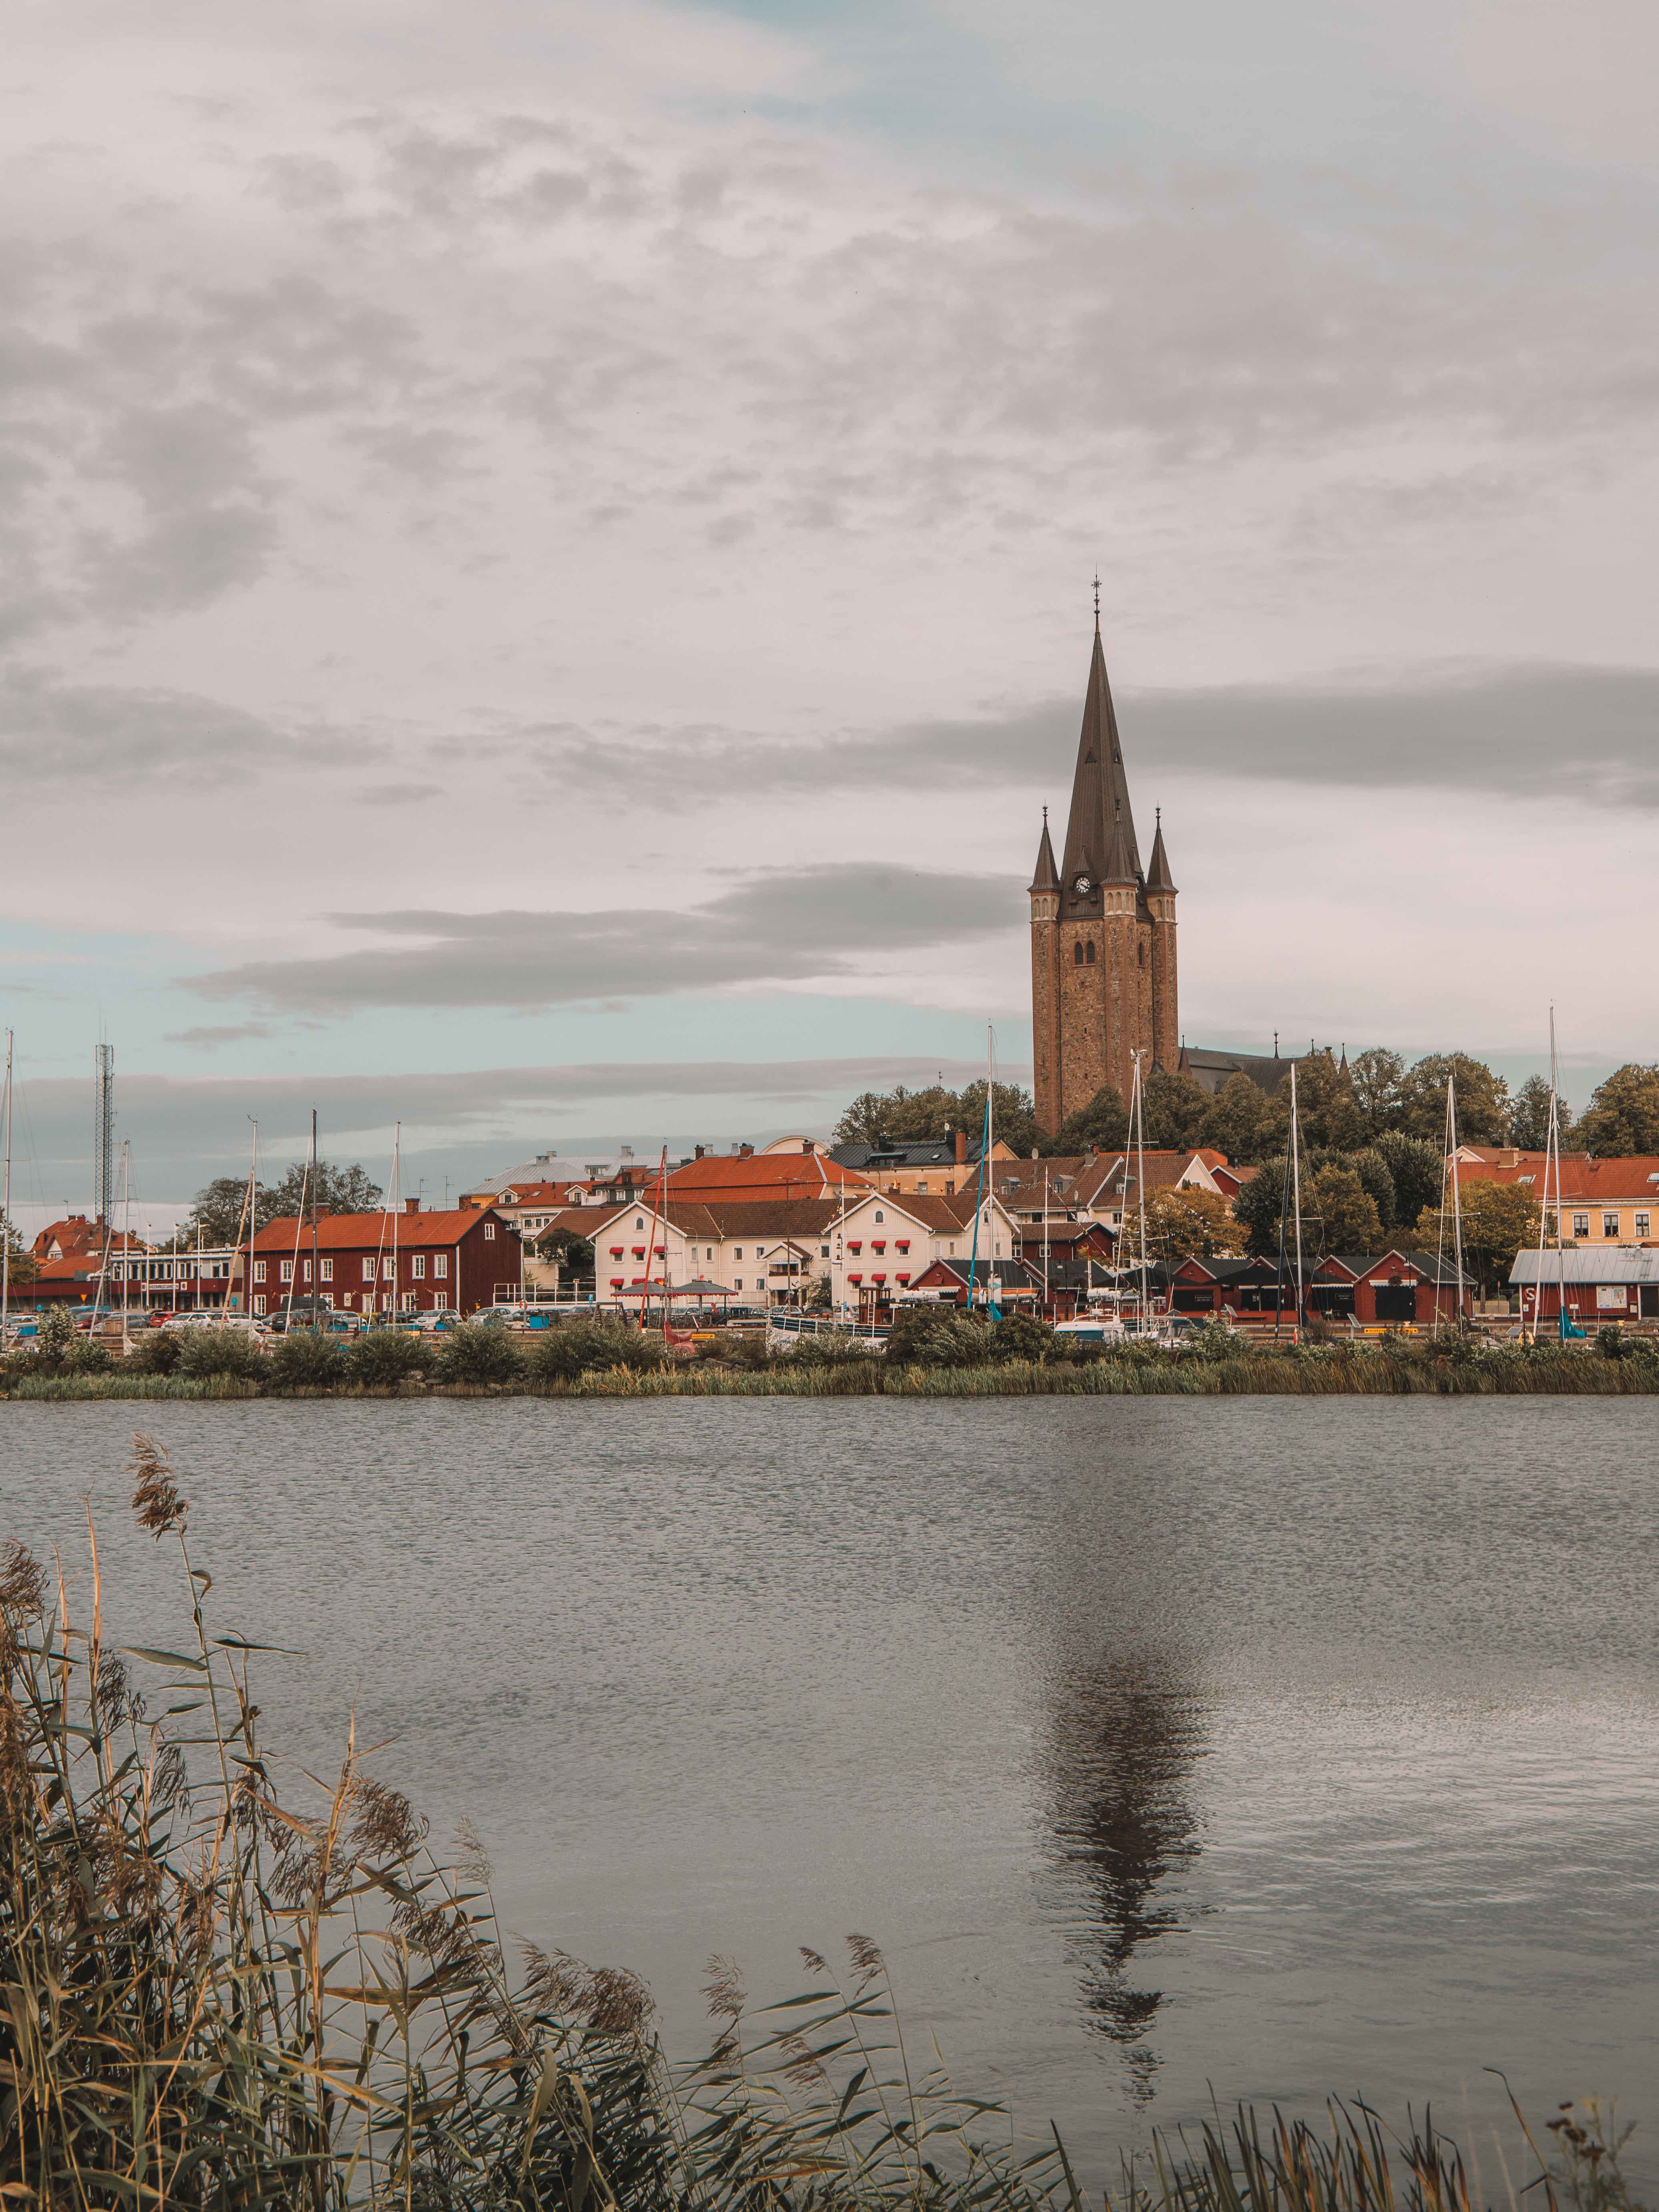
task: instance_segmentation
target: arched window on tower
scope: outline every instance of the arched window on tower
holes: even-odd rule
[[[1139,943],[1138,947],[1139,963],[1139,966],[1144,969],[1146,963],[1146,945],[1143,939]]]
[[[1097,956],[1096,946],[1093,940],[1088,940],[1086,946],[1085,959],[1087,964],[1095,964]]]
[[[1084,947],[1081,940],[1074,941],[1073,952],[1073,957],[1074,964],[1084,964]]]

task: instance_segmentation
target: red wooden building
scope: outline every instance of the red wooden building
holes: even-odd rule
[[[309,1218],[278,1218],[260,1231],[253,1242],[251,1310],[255,1317],[277,1314],[289,1297],[318,1296],[326,1305],[359,1314],[455,1311],[465,1316],[494,1304],[498,1292],[516,1296],[520,1275],[520,1242],[493,1207],[422,1211],[410,1200],[400,1214],[384,1211],[320,1216],[317,1224],[317,1281],[313,1285],[313,1230]]]
[[[1458,1310],[1455,1270],[1447,1262],[1437,1282],[1435,1255],[1392,1249],[1379,1255],[1330,1255],[1304,1261],[1304,1280],[1305,1315],[1368,1328],[1432,1325],[1437,1316],[1450,1322]],[[1212,1312],[1242,1316],[1294,1315],[1294,1274],[1288,1260],[1282,1279],[1277,1258],[1188,1259],[1175,1271],[1171,1289],[1171,1308],[1182,1314]],[[1469,1312],[1473,1285],[1465,1281],[1464,1313]]]

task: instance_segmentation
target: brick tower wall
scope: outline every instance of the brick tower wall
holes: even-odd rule
[[[1057,896],[1048,894],[1032,895],[1031,945],[1035,1111],[1037,1125],[1050,1134],[1065,1117],[1060,1105],[1061,1092],[1061,1047],[1060,987],[1060,933]]]
[[[1155,1064],[1172,1073],[1178,1066],[1180,1049],[1176,934],[1174,893],[1163,893],[1148,898],[1151,913],[1149,958],[1152,980],[1150,1031]]]
[[[1104,929],[1101,921],[1093,918],[1060,922],[1058,926],[1058,986],[1059,1022],[1058,1081],[1060,1111],[1055,1125],[1089,1103],[1107,1079],[1107,1002]],[[1077,961],[1074,947],[1094,946],[1094,963]]]

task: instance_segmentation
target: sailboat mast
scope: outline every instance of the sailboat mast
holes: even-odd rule
[[[1148,1317],[1148,1295],[1144,1150],[1144,1101],[1141,1070],[1141,1052],[1135,1051],[1132,1092],[1137,1160],[1140,1295],[1139,1301],[1140,1335],[1145,1339]]]
[[[122,1153],[123,1247],[121,1265],[122,1284],[122,1347],[124,1358],[130,1352],[129,1309],[131,1242],[130,1230],[130,1140],[123,1140]]]
[[[312,1246],[311,1302],[312,1327],[316,1328],[319,1307],[319,1237],[318,1218],[318,1127],[317,1111],[313,1106],[311,1117],[312,1127],[311,1160],[312,1170],[311,1201]]]
[[[1455,1092],[1455,1077],[1449,1072],[1448,1085],[1449,1132],[1456,1288],[1455,1321],[1459,1334],[1462,1332],[1464,1305],[1464,1279],[1462,1258],[1461,1194],[1458,1153],[1459,1150]],[[1438,1287],[1437,1284],[1437,1314],[1438,1310]]]
[[[1299,1174],[1299,1138],[1296,1064],[1292,1061],[1291,1071],[1291,1109],[1293,1192],[1295,1210],[1296,1328],[1295,1341],[1299,1345],[1304,1302],[1303,1279],[1304,1274]]]

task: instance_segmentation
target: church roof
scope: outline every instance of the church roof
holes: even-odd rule
[[[1115,817],[1107,863],[1103,880],[1110,884],[1135,883],[1136,870],[1131,860],[1129,842],[1126,839],[1123,817],[1121,810]]]
[[[1043,823],[1036,864],[1029,890],[1031,894],[1058,891],[1060,884],[1048,823],[1047,807],[1043,811]]]
[[[1111,857],[1115,825],[1121,821],[1127,873],[1110,877],[1115,880],[1138,880],[1141,869],[1115,711],[1097,622],[1065,844],[1063,877],[1068,887],[1081,873],[1095,877]]]
[[[1162,833],[1160,811],[1158,821],[1154,842],[1146,883],[1148,891],[1174,892],[1176,888],[1170,875]]]

